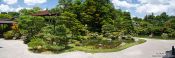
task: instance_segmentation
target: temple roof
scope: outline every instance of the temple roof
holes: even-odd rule
[[[34,14],[31,15],[33,16],[45,16],[50,15],[52,14],[48,12],[50,11],[46,10],[44,11],[39,11],[38,13]]]

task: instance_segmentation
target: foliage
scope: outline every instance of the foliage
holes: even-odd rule
[[[89,37],[88,38],[88,39],[82,41],[83,46],[91,46],[95,48],[95,49],[98,48],[105,49],[109,49],[117,47],[121,44],[121,42],[117,40],[113,40],[110,38],[106,38],[101,35],[99,35],[95,33],[93,34]]]
[[[1,24],[0,26],[0,30],[4,30],[9,26],[6,24]]]
[[[20,15],[31,15],[40,11],[42,9],[39,7],[33,7],[32,9],[28,9],[26,8],[22,9],[19,11]]]
[[[14,35],[14,31],[10,30],[12,31],[8,31],[3,34],[3,37],[6,39],[13,39]]]
[[[115,9],[113,5],[110,0],[59,0],[58,5],[54,8],[48,11],[51,13],[56,15],[52,16],[41,16],[43,17],[37,16],[29,16],[42,10],[38,7],[34,7],[33,9],[23,9],[19,12],[21,16],[17,19],[18,25],[19,29],[14,28],[12,29],[19,30],[19,33],[23,35],[23,36],[27,36],[27,39],[24,39],[26,40],[30,48],[43,51],[47,50],[49,51],[58,50],[62,50],[68,48],[66,47],[71,47],[73,48],[78,46],[79,47],[83,47],[85,46],[90,47],[93,49],[110,49],[120,47],[122,43],[135,43],[135,39],[131,38],[133,37],[127,35],[134,35],[132,34],[140,35],[144,35],[161,36],[165,38],[172,37],[174,37],[175,33],[174,19],[175,17],[171,16],[168,16],[165,12],[157,16],[153,14],[147,15],[142,19],[137,17],[131,18],[130,12],[126,12],[119,9]]]
[[[175,29],[174,27],[175,17],[167,15],[166,12],[165,12],[161,13],[161,14],[156,16],[152,13],[151,15],[147,15],[143,18],[145,19],[139,20],[138,19],[140,18],[133,18],[134,22],[134,28],[137,34],[140,35],[150,35],[154,37],[155,36],[162,36],[164,38],[173,38],[174,37],[173,34],[175,33],[173,33]]]
[[[114,25],[109,24],[107,25],[103,25],[102,28],[102,32],[105,33],[110,33],[116,31]]]
[[[42,39],[38,38],[34,38],[31,40],[32,41],[28,43],[28,46],[32,49],[40,49],[44,48],[44,47],[47,43]]]
[[[170,36],[168,37],[175,38],[175,31],[172,32],[168,34]]]
[[[66,25],[59,25],[55,27],[55,30],[52,25],[48,25],[50,26],[43,27],[41,31],[41,33],[37,34],[36,37],[43,38],[44,38],[45,42],[46,40],[48,44],[52,46],[53,47],[48,47],[51,48],[56,48],[56,44],[58,46],[62,46],[67,47],[69,39],[69,38],[71,35],[69,29],[64,26]]]
[[[160,36],[164,39],[167,39],[168,38],[168,34],[164,33]]]
[[[140,39],[136,42],[132,43],[126,43],[125,45],[114,48],[110,49],[96,49],[90,46],[82,46],[84,47],[76,46],[76,47],[71,49],[71,50],[75,50],[84,51],[90,53],[98,53],[111,52],[121,51],[122,50],[135,45],[141,44],[145,42],[146,42],[146,40]]]
[[[17,12],[8,12],[8,16],[9,15],[13,17],[19,17],[19,13]]]
[[[13,17],[7,14],[0,14],[0,19],[11,19]]]
[[[174,27],[175,23],[175,18],[173,19],[171,19],[165,22],[165,26],[166,28],[170,28],[175,29],[175,25]]]
[[[25,30],[29,30],[27,31],[30,32],[33,34],[39,32],[42,27],[46,25],[44,23],[43,25],[44,19],[45,18],[39,17],[25,16],[21,16],[18,20],[19,29],[20,28]]]
[[[135,42],[134,38],[133,38],[130,36],[124,36],[120,38],[122,39],[122,41],[126,43],[130,43]]]
[[[50,50],[54,51],[58,51],[64,49],[65,47],[64,46],[60,46],[55,44],[52,45],[47,43],[48,42],[43,39],[39,38],[32,38],[31,42],[28,43],[28,45],[30,48],[30,49],[35,51],[36,52],[35,50],[39,51],[37,52],[42,52]]]
[[[19,27],[19,29],[21,29],[21,30],[19,30],[20,33],[23,33],[23,30],[26,32],[24,35],[27,36],[27,39],[25,40],[25,43],[28,43],[30,41],[31,37],[35,36],[37,34],[41,31],[41,28],[45,26],[45,24],[43,24],[44,23],[44,18],[43,17],[35,17],[35,16],[20,16],[20,18],[17,21],[18,22],[18,27]],[[26,33],[28,33],[26,34]],[[21,30],[22,30],[22,31]],[[23,34],[22,34],[23,35]]]

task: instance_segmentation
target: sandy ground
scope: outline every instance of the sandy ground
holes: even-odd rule
[[[97,53],[91,54],[93,53],[87,53],[79,51],[65,53],[57,54],[39,54],[33,53],[29,51],[28,52],[28,48],[27,45],[23,44],[23,41],[17,40],[6,40],[0,39],[0,58],[161,58],[165,55],[165,51],[171,50],[171,46],[175,45],[175,40],[159,40],[151,39],[147,39],[147,42],[143,44],[137,45],[126,49],[118,52],[101,53]]]

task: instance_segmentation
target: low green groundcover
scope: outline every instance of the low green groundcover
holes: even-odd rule
[[[47,43],[43,43],[45,42],[41,39],[33,39],[31,43],[28,44],[30,48],[29,48],[31,51],[39,53],[42,52],[50,51],[54,53],[70,52],[73,51],[81,51],[93,53],[106,52],[114,52],[122,50],[132,46],[140,44],[146,42],[146,40],[140,39],[138,41],[134,42],[126,43],[126,44],[111,48],[104,48],[106,49],[102,48],[93,48],[96,46],[73,46],[69,47],[56,45],[48,45]]]
[[[146,40],[140,39],[136,42],[128,43],[127,43],[124,45],[113,48],[109,49],[94,49],[93,46],[86,46],[80,47],[82,46],[77,46],[69,50],[71,51],[75,51],[75,50],[88,52],[93,53],[107,52],[115,52],[120,51],[124,49],[128,48],[135,45],[141,44],[145,42],[146,42]]]

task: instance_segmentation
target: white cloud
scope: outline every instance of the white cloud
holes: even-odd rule
[[[7,4],[13,4],[17,3],[18,0],[3,0],[3,2],[5,2]]]
[[[28,5],[30,5],[41,4],[47,2],[47,0],[24,0],[24,3]]]
[[[170,15],[175,15],[175,0],[112,0],[113,5],[114,3],[115,8],[121,8],[125,10],[129,10],[133,12],[131,12],[132,16],[134,16],[140,14],[141,14],[141,16],[145,15],[146,14],[154,13],[155,15],[159,15],[160,13],[165,12]],[[137,3],[133,3],[136,1],[137,1]]]
[[[137,7],[136,8],[136,12],[142,14],[143,13],[148,14],[152,13],[159,14],[163,12],[166,12],[170,15],[175,15],[175,11],[174,13],[175,9],[175,2],[174,4],[175,0],[137,0],[140,1],[140,5]]]
[[[163,5],[159,4],[161,5],[149,4],[145,4],[143,5],[142,5],[136,8],[136,12],[141,13],[148,13],[146,14],[154,13],[158,14],[162,12],[166,12],[168,9],[168,5]]]
[[[9,5],[1,4],[0,5],[0,12],[18,12],[20,10],[25,8],[26,9],[33,9],[31,8],[22,7],[18,6],[17,8],[10,7]]]
[[[13,11],[14,9],[9,7],[9,5],[0,4],[0,12],[2,12]]]
[[[22,9],[31,9],[33,8],[28,8],[24,7],[26,8],[22,7],[19,7],[17,8],[13,11],[17,12],[21,10]]]
[[[121,7],[129,8],[133,7],[137,7],[139,5],[137,4],[133,4],[129,3],[126,1],[114,0],[112,0],[112,2],[116,8]]]
[[[148,4],[146,3],[153,4],[167,4],[170,3],[168,2],[172,0],[139,0],[138,1],[143,4],[145,3]]]
[[[13,11],[17,12],[21,10],[22,8],[23,10],[23,7],[19,7],[17,8]]]

